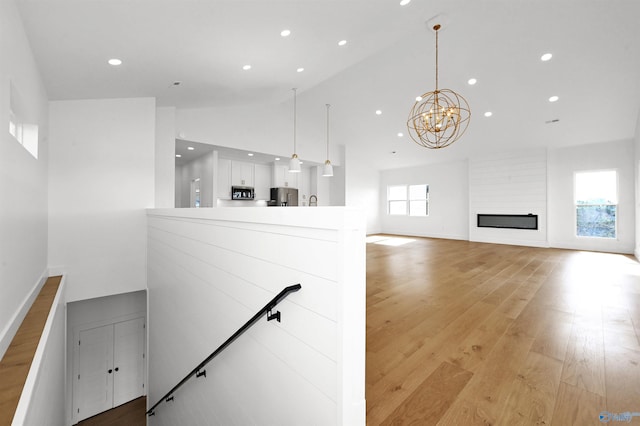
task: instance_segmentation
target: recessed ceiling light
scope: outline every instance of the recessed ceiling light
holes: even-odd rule
[[[252,68],[251,65],[247,65],[249,64],[245,65],[242,67],[244,71],[245,70],[250,70]]]
[[[423,98],[420,96],[419,96],[414,99],[418,102],[422,101]]]
[[[553,55],[550,53],[546,53],[542,55],[540,59],[543,61],[549,61],[552,57]]]
[[[475,78],[470,78],[467,83],[470,85],[475,85],[477,83],[477,79]]]
[[[108,63],[113,66],[117,66],[122,64],[122,61],[120,59],[114,58],[108,60]]]
[[[492,112],[488,111],[484,113],[485,118],[486,117],[490,117],[492,116]]]
[[[559,100],[559,97],[554,95],[555,96],[552,96],[548,99],[550,103],[551,102],[555,102]]]
[[[276,157],[275,160],[276,161],[280,161],[280,157]]]
[[[342,40],[338,42],[338,46],[344,46],[348,43],[347,42],[346,40]]]
[[[382,111],[380,110],[376,110],[376,115],[381,115],[382,113]]]
[[[304,68],[303,67],[299,67],[298,69],[297,67],[297,72],[300,73],[304,71]]]
[[[291,31],[287,29],[283,30],[282,30],[280,34],[283,37],[288,37],[291,33]]]
[[[398,132],[400,133],[397,133],[398,138],[399,137],[403,137],[404,136],[402,132]]]
[[[251,157],[254,156],[254,155],[255,154],[251,153],[246,154]]]
[[[177,158],[181,158],[182,157],[181,154],[177,154],[175,155]]]
[[[410,3],[412,1],[410,0],[401,0],[400,3],[401,6],[404,6]]]
[[[194,147],[190,146],[188,146],[187,149],[191,151],[195,149]]]

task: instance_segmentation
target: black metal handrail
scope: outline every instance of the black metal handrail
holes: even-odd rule
[[[221,345],[196,367],[179,382],[146,412],[147,415],[154,415],[154,409],[164,401],[168,401],[173,400],[173,394],[184,384],[195,375],[197,377],[206,376],[206,371],[203,372],[199,371],[234,341],[246,331],[263,316],[267,314],[267,321],[275,319],[280,323],[280,312],[271,313],[272,309],[291,293],[301,289],[301,284],[296,284],[285,288],[269,302],[249,320]]]

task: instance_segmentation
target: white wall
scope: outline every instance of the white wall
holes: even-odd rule
[[[381,183],[380,188],[382,233],[454,239],[468,239],[469,235],[468,212],[468,167],[466,161],[426,165],[422,167],[388,170],[381,172]],[[388,186],[401,184],[429,184],[429,216],[425,217],[393,216],[387,214],[386,201]]]
[[[190,207],[191,187],[191,181],[198,178],[200,179],[200,192],[201,196],[200,207],[214,207],[213,201],[214,165],[214,153],[210,152],[199,157],[188,163],[176,168],[176,186],[179,182],[180,191],[179,189],[180,199],[180,204],[175,207]]]
[[[214,209],[149,210],[149,406],[151,406],[286,286],[301,283],[302,289],[286,298],[277,308],[282,314],[282,322],[261,320],[206,367],[207,378],[194,378],[178,391],[173,402],[161,404],[149,420],[150,425],[201,424],[216,425],[241,424],[283,425],[365,425],[364,375],[365,349],[365,245],[364,220],[361,212],[337,207],[300,208],[221,208]]]
[[[49,224],[49,265],[58,272],[64,272],[67,279],[67,301],[72,301],[146,289],[146,217],[144,208],[154,205],[154,186],[155,100],[150,98],[50,102]]]
[[[47,174],[48,149],[47,96],[22,25],[22,20],[13,0],[2,0],[0,4],[0,127],[0,214],[0,358],[4,353],[31,304],[30,295],[42,285],[47,275]],[[8,133],[10,80],[19,92],[26,121],[39,126],[39,156],[37,160]]]
[[[357,152],[351,152],[347,146],[345,152],[344,181],[345,179],[345,205],[349,207],[360,209],[365,212],[366,218],[366,234],[373,234],[381,232],[380,203],[385,201],[380,199],[380,172],[372,168],[365,162],[358,160]]]
[[[175,107],[164,107],[156,109],[155,150],[155,208],[172,208],[176,206],[175,201],[175,184],[176,180],[175,171]]]
[[[497,153],[469,160],[469,239],[473,241],[546,247],[547,243],[547,155],[544,149],[529,150]],[[538,230],[527,230],[477,227],[477,214],[530,214],[538,215]]]
[[[633,253],[635,246],[635,199],[634,140],[607,142],[553,150],[549,150],[549,242],[552,247],[625,253]],[[575,209],[574,204],[574,174],[579,171],[604,170],[616,169],[618,173],[618,198],[619,196],[617,239],[576,237]]]

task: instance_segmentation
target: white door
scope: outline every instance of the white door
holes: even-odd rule
[[[144,391],[144,318],[137,319],[115,324],[114,333],[114,362],[113,407],[118,406],[143,395]]]
[[[144,353],[145,343],[144,332],[145,322],[143,317],[136,319],[80,331],[78,342],[78,364],[77,386],[74,386],[74,398],[76,405],[74,412],[74,421],[77,422],[130,401],[144,394]]]
[[[81,331],[78,343],[79,347],[77,387],[78,404],[76,408],[76,413],[78,421],[89,417],[113,407],[113,335],[114,329],[113,324],[88,330]]]

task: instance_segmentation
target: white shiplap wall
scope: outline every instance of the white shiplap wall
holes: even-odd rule
[[[365,293],[365,223],[363,213],[347,208],[274,208],[235,208],[150,210],[148,214],[149,352],[149,406],[155,402],[286,286],[301,283],[302,289],[286,298],[277,308],[282,314],[282,322],[261,320],[249,331],[238,339],[207,367],[207,378],[193,379],[177,392],[174,401],[161,405],[150,419],[150,425],[200,424],[215,425],[364,425]]]
[[[547,154],[545,149],[537,149],[496,154],[490,157],[474,158],[469,161],[469,231],[470,241],[547,247]],[[477,214],[530,214],[538,214],[538,230],[530,230],[483,228],[477,228]]]

